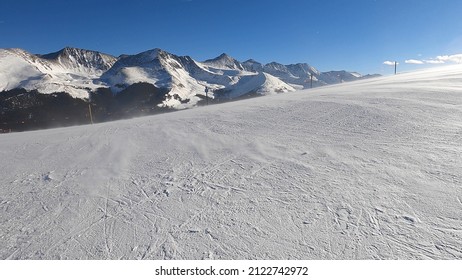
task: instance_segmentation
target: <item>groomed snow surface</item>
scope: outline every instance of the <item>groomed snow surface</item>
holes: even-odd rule
[[[0,259],[462,259],[462,66],[454,66],[258,98],[160,115],[109,123],[40,131],[0,135]]]

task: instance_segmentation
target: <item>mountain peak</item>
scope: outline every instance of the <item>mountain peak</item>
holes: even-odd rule
[[[222,53],[222,54],[215,58],[204,61],[204,64],[208,65],[212,67],[228,69],[240,70],[244,70],[244,68],[241,63],[227,54],[226,53]]]
[[[218,59],[234,59],[226,53],[223,53],[216,58]]]
[[[84,49],[66,46],[62,49],[56,52],[51,53],[42,55],[40,55],[41,58],[48,59],[58,59],[56,58],[61,57],[78,56],[82,56],[99,55],[107,57],[111,57],[116,58],[112,56],[107,54],[104,54],[98,51]]]
[[[115,63],[116,59],[115,57],[95,51],[77,48],[67,46],[62,49],[56,52],[43,55],[39,55],[40,58],[55,63],[59,64],[66,68],[71,68],[75,69],[83,67],[89,69],[93,69],[90,71],[100,71],[107,70]]]
[[[248,63],[257,64],[261,64],[261,63],[253,59],[249,59],[243,62],[244,63]]]
[[[293,64],[287,65],[287,67],[291,73],[300,76],[304,76],[305,74],[309,74],[320,75],[320,73],[318,70],[306,63],[295,63],[297,64]]]
[[[169,53],[159,48],[155,48],[133,55],[136,57],[142,58],[145,61],[151,61],[157,58],[162,57],[163,57],[169,54]]]
[[[218,56],[212,59],[206,60],[205,62],[222,61],[234,61],[232,62],[237,61],[229,55],[225,53],[223,53]]]
[[[100,53],[96,51],[87,50],[73,47],[67,46],[62,49],[56,52],[51,53],[40,56],[43,58],[54,57],[62,56],[66,56],[78,54],[87,53]]]
[[[146,51],[142,52],[143,53],[155,53],[164,52],[162,49],[158,48],[153,48],[155,49],[150,49]]]
[[[73,47],[67,46],[65,47],[61,50],[59,51],[64,52],[69,52],[78,51],[82,51],[83,49]]]
[[[247,71],[256,72],[262,72],[263,70],[263,65],[259,62],[253,59],[249,59],[242,63],[242,64]]]

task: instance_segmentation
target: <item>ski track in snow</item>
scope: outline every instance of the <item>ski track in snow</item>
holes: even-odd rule
[[[85,126],[0,135],[0,259],[462,259],[462,68],[458,66],[345,84],[218,105],[156,116]]]

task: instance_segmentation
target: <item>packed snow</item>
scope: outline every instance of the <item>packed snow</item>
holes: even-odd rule
[[[257,98],[159,115],[109,123],[0,135],[0,258],[5,259],[462,259],[462,65],[453,66]]]

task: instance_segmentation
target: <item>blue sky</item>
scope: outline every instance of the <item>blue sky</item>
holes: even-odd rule
[[[218,56],[225,52],[241,61],[252,58],[263,63],[276,61],[284,64],[306,62],[323,71],[343,69],[363,73],[391,73],[392,67],[382,63],[396,60],[400,62],[399,70],[406,70],[433,65],[427,62],[449,62],[460,58],[456,56],[442,57],[462,53],[462,1],[458,0],[306,0],[264,0],[260,1],[244,0],[113,0],[45,1],[1,0],[0,5],[0,48],[22,48],[33,53],[49,53],[67,46],[96,50],[115,55],[136,53],[155,48],[161,48],[177,55],[189,55],[199,61]],[[423,64],[407,64],[406,61]]]

